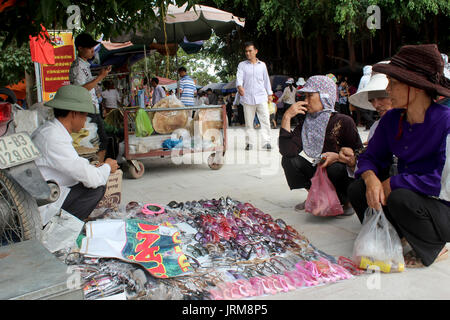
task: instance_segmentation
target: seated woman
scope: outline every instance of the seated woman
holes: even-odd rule
[[[291,190],[304,188],[309,190],[311,185],[311,178],[315,175],[316,165],[322,158],[326,158],[325,162],[319,165],[326,166],[328,176],[335,187],[340,201],[344,208],[344,215],[348,216],[354,214],[354,210],[350,207],[347,195],[347,188],[353,179],[348,177],[345,163],[339,162],[339,151],[343,146],[354,150],[362,148],[362,143],[352,117],[337,113],[334,109],[337,95],[336,86],[333,80],[325,76],[314,76],[309,78],[305,85],[300,91],[306,94],[306,101],[300,101],[293,104],[284,114],[280,130],[279,143],[279,149],[282,156],[282,164],[288,184]],[[291,132],[291,119],[298,115],[307,115],[299,118],[299,125]],[[304,202],[295,206],[296,210],[304,210]]]
[[[406,267],[418,267],[427,266],[449,255],[445,245],[450,239],[450,179],[449,174],[450,166],[448,156],[450,148],[450,109],[433,102],[433,98],[438,95],[450,96],[450,82],[443,77],[443,62],[436,45],[415,45],[402,47],[398,54],[394,56],[389,64],[376,64],[372,70],[388,75],[389,84],[386,90],[391,98],[394,109],[387,112],[381,120],[365,152],[360,155],[356,175],[357,180],[351,184],[348,190],[351,202],[361,222],[368,207],[383,210],[401,238],[407,241],[413,250],[405,256]],[[390,177],[386,176],[382,177],[382,169],[389,165],[394,154],[398,159],[398,174]]]
[[[370,75],[369,81],[366,86],[355,94],[349,97],[349,102],[359,108],[371,111],[376,111],[381,119],[387,112],[392,109],[392,102],[386,90],[388,84],[388,80],[385,74],[378,73],[374,73]],[[356,156],[353,150],[344,146],[339,152],[340,162],[347,163],[349,175],[354,178],[354,174],[356,165]],[[369,140],[372,138],[380,120],[376,120],[371,126],[367,142],[364,142],[364,145],[367,145]],[[393,173],[396,172],[396,158],[392,166],[386,168],[383,174],[390,175],[389,170]],[[389,62],[380,62],[384,64]]]

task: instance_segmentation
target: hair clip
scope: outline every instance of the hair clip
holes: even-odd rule
[[[143,214],[150,215],[158,215],[164,213],[164,207],[157,204],[145,204],[142,209],[141,211]]]

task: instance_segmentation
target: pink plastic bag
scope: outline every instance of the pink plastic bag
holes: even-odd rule
[[[305,211],[311,213],[316,216],[335,216],[343,214],[343,209],[338,198],[335,188],[332,183],[329,179],[327,175],[326,168],[319,166],[318,167],[315,174],[311,180],[311,187],[308,194],[305,205]]]

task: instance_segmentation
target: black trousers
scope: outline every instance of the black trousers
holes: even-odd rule
[[[228,126],[231,126],[232,124],[233,112],[232,107],[232,103],[227,103],[226,107],[226,111],[228,120]]]
[[[438,200],[417,193],[407,189],[397,189],[392,191],[387,200],[387,205],[382,208],[387,218],[396,230],[400,238],[405,238],[422,261],[425,266],[431,265],[444,247],[446,243],[450,241],[450,207]],[[348,191],[351,203],[356,212],[361,223],[363,222],[365,212],[368,207],[366,197],[366,187],[363,179],[358,179],[349,186]]]
[[[372,126],[375,121],[374,116],[374,112],[369,110],[361,109],[360,108],[361,118],[362,121],[365,125],[366,129],[370,129],[371,125]]]
[[[294,157],[282,157],[282,164],[288,184],[291,190],[305,188],[310,190],[311,184],[311,180],[315,173],[317,168],[301,156]],[[355,180],[348,176],[346,165],[339,162],[337,162],[327,167],[327,173],[328,177],[336,189],[339,200],[342,205],[348,202],[347,190],[350,183]]]
[[[339,104],[339,111],[342,115],[343,114],[347,115],[351,117],[350,109],[349,108],[349,104],[347,103],[345,104]]]
[[[238,113],[238,121],[240,125],[244,125],[245,123],[245,118],[243,109],[243,105],[241,104],[240,103],[237,107]]]
[[[70,188],[71,190],[67,196],[61,208],[75,216],[81,220],[86,219],[92,212],[103,197],[106,190],[106,186],[101,186],[94,189],[85,187],[82,183],[80,183]]]

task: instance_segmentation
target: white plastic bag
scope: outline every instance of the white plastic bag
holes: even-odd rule
[[[82,146],[89,148],[93,148],[97,145],[99,144],[99,140],[97,132],[97,124],[92,122],[90,117],[87,117],[84,128],[88,131],[89,131],[89,135],[81,140],[79,144]]]
[[[400,239],[396,231],[392,225],[387,219],[383,211],[378,211],[369,207],[365,213],[364,221],[360,232],[354,243],[353,256],[353,260],[361,269],[378,269],[383,272],[387,273],[394,272],[402,272],[404,269],[404,262],[403,251]]]
[[[54,216],[46,226],[43,231],[43,235],[41,241],[48,250],[53,253],[66,248],[70,248],[76,245],[76,241],[85,223],[76,217],[69,213],[61,209],[61,214]]]

